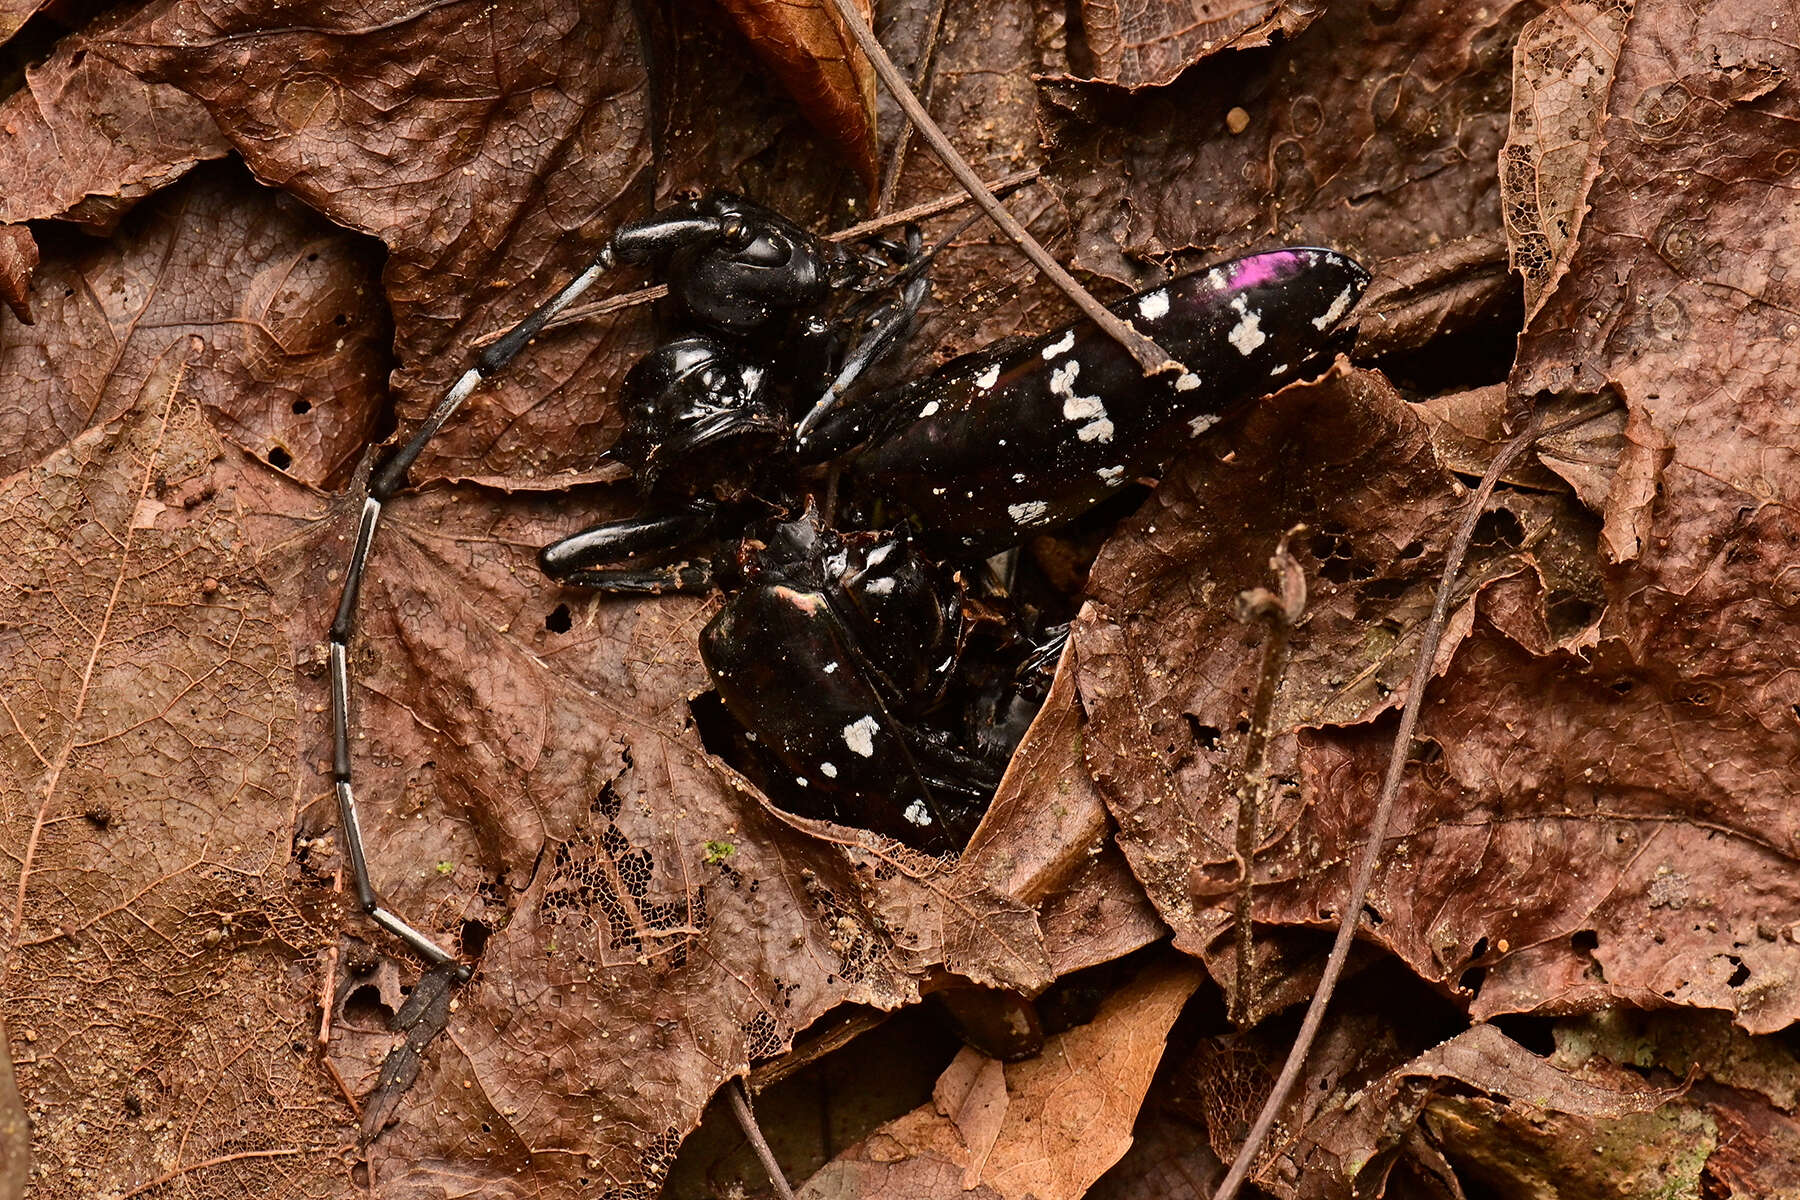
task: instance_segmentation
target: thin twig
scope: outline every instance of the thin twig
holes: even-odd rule
[[[915,223],[970,203],[973,197],[962,189],[894,212],[885,213],[828,235],[827,239],[836,242],[852,240],[906,223]],[[995,197],[1004,196],[1039,179],[1041,168],[1031,167],[982,185],[983,192]]]
[[[871,62],[877,74],[942,163],[1010,240],[1088,317],[1132,355],[1145,375],[1185,370],[1155,343],[1109,311],[1050,256],[1029,232],[988,192],[974,171],[924,109],[850,0],[831,0],[848,31]]]
[[[119,1200],[128,1200],[176,1179],[183,1175],[240,1160],[296,1156],[304,1152],[299,1148],[277,1148],[262,1150],[247,1150],[219,1156],[172,1170],[121,1195]]]
[[[1236,850],[1239,872],[1236,915],[1237,934],[1235,980],[1228,1016],[1236,1025],[1244,1023],[1256,987],[1252,930],[1255,852],[1260,836],[1260,815],[1264,808],[1270,783],[1267,765],[1267,750],[1275,700],[1287,666],[1292,631],[1304,612],[1307,588],[1304,574],[1289,550],[1290,541],[1307,527],[1299,524],[1282,535],[1269,562],[1282,588],[1280,596],[1260,587],[1240,594],[1238,601],[1240,621],[1262,619],[1268,627],[1258,685],[1252,705],[1242,773],[1239,781]]]
[[[1447,553],[1431,616],[1423,631],[1382,788],[1338,929],[1320,980],[1276,1082],[1213,1200],[1234,1200],[1299,1077],[1349,953],[1379,863],[1399,791],[1423,699],[1436,659],[1461,567],[1479,520],[1502,473],[1535,441],[1591,420],[1597,414],[1590,410],[1548,428],[1540,428],[1535,412],[1526,429],[1503,447],[1482,477]]]
[[[748,1096],[741,1079],[733,1078],[725,1088],[732,1110],[781,1200],[795,1200],[793,1192],[756,1120],[750,1105]]]
[[[935,60],[948,0],[936,0],[922,44],[918,61],[915,66],[912,90],[921,97],[923,103],[929,105],[935,80]],[[889,161],[877,206],[877,212],[890,208],[897,196],[911,141],[913,127],[909,121],[902,128]]]

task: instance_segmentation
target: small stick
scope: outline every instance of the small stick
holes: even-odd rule
[[[1005,208],[990,195],[974,171],[924,109],[850,0],[832,0],[833,7],[874,67],[877,74],[942,163],[1010,240],[1087,316],[1134,357],[1145,376],[1186,369],[1171,359],[1156,343],[1110,312],[1067,272]]]
[[[911,89],[929,104],[935,82],[935,59],[941,36],[947,0],[936,0],[915,68]],[[911,143],[913,128],[910,121],[902,130],[889,160],[877,207],[878,212],[889,208],[896,199]]]
[[[1260,587],[1239,594],[1237,615],[1241,621],[1264,620],[1268,628],[1258,685],[1252,706],[1243,770],[1238,787],[1238,824],[1235,848],[1239,870],[1237,905],[1236,985],[1232,994],[1228,1017],[1235,1024],[1243,1024],[1255,989],[1255,965],[1252,932],[1254,884],[1253,861],[1259,838],[1260,815],[1269,789],[1267,753],[1274,703],[1288,663],[1291,631],[1303,615],[1308,593],[1304,573],[1289,549],[1290,540],[1306,530],[1306,525],[1297,525],[1282,535],[1269,562],[1281,585],[1280,596]]]
[[[219,1156],[174,1169],[121,1195],[119,1200],[128,1200],[172,1181],[186,1174],[241,1160],[286,1157],[299,1155],[304,1152],[299,1148],[276,1148],[257,1150],[245,1150]]]
[[[1365,906],[1388,831],[1425,692],[1439,648],[1460,569],[1479,520],[1502,473],[1535,441],[1591,420],[1600,410],[1586,411],[1548,428],[1540,428],[1535,413],[1524,431],[1505,445],[1489,466],[1473,496],[1449,548],[1430,617],[1424,628],[1381,792],[1357,866],[1355,879],[1322,975],[1279,1076],[1213,1200],[1234,1200],[1273,1128],[1282,1107],[1297,1082],[1345,963]]]
[[[750,1105],[748,1095],[740,1078],[733,1078],[726,1086],[726,1093],[733,1112],[781,1200],[795,1200],[794,1194],[757,1122]]]

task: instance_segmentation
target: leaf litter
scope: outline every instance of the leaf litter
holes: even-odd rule
[[[1130,282],[1155,258],[1299,239],[1344,246],[1408,284],[1371,303],[1363,365],[1277,397],[1186,458],[1101,555],[1072,661],[975,844],[954,871],[775,813],[698,744],[686,702],[707,685],[692,647],[707,601],[604,602],[544,587],[529,560],[537,544],[636,503],[591,470],[618,423],[604,396],[649,335],[641,313],[555,331],[436,444],[379,542],[356,653],[358,762],[379,881],[401,910],[481,961],[372,1144],[357,1146],[346,1098],[372,1095],[408,985],[335,887],[320,640],[354,518],[356,446],[390,419],[375,388],[388,354],[403,428],[460,365],[459,347],[515,319],[651,194],[659,141],[688,184],[765,179],[819,142],[791,115],[771,133],[659,127],[639,35],[626,15],[442,6],[416,20],[294,30],[253,6],[168,1],[77,35],[34,78],[41,120],[63,132],[57,170],[8,104],[0,153],[38,171],[4,210],[44,248],[29,291],[38,326],[0,336],[13,421],[0,499],[17,551],[7,566],[7,828],[19,898],[6,965],[13,1050],[52,1194],[124,1192],[172,1172],[200,1190],[338,1194],[346,1175],[386,1196],[479,1185],[489,1194],[650,1194],[717,1086],[842,1003],[909,1004],[940,972],[1022,993],[1156,939],[1163,927],[1254,1015],[1303,995],[1311,945],[1334,920],[1444,541],[1485,444],[1530,404],[1614,410],[1527,464],[1488,517],[1436,674],[1365,940],[1471,1018],[1562,1022],[1550,1058],[1486,1025],[1369,1069],[1355,1111],[1308,1110],[1293,1127],[1340,1165],[1279,1149],[1260,1181],[1275,1194],[1331,1194],[1395,1158],[1492,1187],[1603,1132],[1684,1187],[1777,1185],[1792,1098],[1745,1099],[1740,1049],[1653,1055],[1580,1030],[1580,1013],[1711,1009],[1755,1036],[1792,1023],[1797,920],[1787,786],[1795,776],[1792,427],[1779,386],[1793,371],[1780,186],[1795,63],[1760,6],[1695,15],[1673,5],[1502,7],[1453,23],[1416,6],[1328,7],[1302,33],[1180,73],[1186,42],[1164,65],[1079,66],[1060,18],[1010,6],[948,21],[935,88],[985,175],[1037,161],[1040,101],[1057,200],[1027,192],[1019,207],[1091,271]],[[1313,593],[1271,724],[1275,778],[1254,861],[1255,971],[1234,977],[1234,752],[1259,645],[1229,610],[1295,521]],[[1063,318],[1007,252],[972,234],[947,257],[919,358]],[[700,23],[655,29],[689,112],[758,87]],[[141,103],[180,133],[107,158],[69,136]],[[1444,353],[1505,338],[1511,282],[1494,265],[1524,248],[1552,266],[1525,270],[1531,316],[1504,389],[1506,352]],[[259,178],[385,246],[388,257],[213,168],[222,136]],[[915,1196],[960,1192],[971,1168],[924,1152],[886,1161]],[[962,1131],[998,1163],[1030,1146],[971,1110]],[[1047,1169],[1077,1196],[1106,1168],[1039,1145]],[[1117,1169],[1206,1173],[1175,1140]],[[1164,1039],[1162,1019],[1137,1029],[1142,1098]],[[940,173],[914,156],[900,203],[944,191]],[[1404,1015],[1374,1004],[1349,1011],[1378,1041]],[[1463,395],[1454,428],[1429,404],[1418,388]],[[53,216],[115,234],[96,244],[42,223]],[[322,993],[334,1023],[323,1064],[313,1055]],[[1568,100],[1572,67],[1615,75]],[[1029,75],[1106,76],[1136,93]],[[65,350],[115,345],[102,368]]]

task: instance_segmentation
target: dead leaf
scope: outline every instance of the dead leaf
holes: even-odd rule
[[[39,261],[39,251],[29,228],[22,225],[0,225],[0,297],[21,323],[27,325],[34,323],[29,304],[32,275]]]
[[[1566,0],[1534,18],[1523,28],[1514,52],[1512,123],[1502,151],[1500,179],[1512,269],[1523,278],[1528,320],[1560,278],[1577,243],[1589,191],[1600,170],[1600,125],[1609,104],[1620,50],[1635,0]]]
[[[1220,52],[1260,47],[1278,38],[1291,38],[1306,28],[1320,12],[1318,5],[1288,0],[1239,0],[1216,13],[1211,5],[1195,9],[1126,0],[1082,0],[1081,27],[1092,63],[1080,73],[1099,81],[1131,88],[1166,85],[1193,63]]]
[[[965,1049],[940,1082],[937,1102],[890,1123],[817,1173],[798,1194],[806,1200],[880,1194],[893,1187],[894,1163],[928,1163],[939,1188],[909,1193],[920,1198],[961,1196],[977,1182],[1008,1200],[1078,1200],[1126,1150],[1137,1111],[1161,1057],[1168,1030],[1202,977],[1196,967],[1170,962],[1144,968],[1138,977],[1108,998],[1094,1021],[1047,1040],[1042,1055],[1019,1063],[990,1065],[975,1051]],[[938,1163],[955,1164],[962,1177],[942,1171]],[[994,1078],[997,1069],[1005,1081],[1003,1098]]]
[[[769,70],[781,81],[817,130],[846,157],[872,194],[877,182],[875,79],[873,69],[850,37],[831,5],[823,0],[798,3],[769,0],[722,0],[720,7],[729,14]],[[857,7],[866,22],[874,20],[870,0],[857,0]]]
[[[188,360],[185,398],[205,406],[222,435],[251,454],[313,485],[341,485],[383,413],[386,333],[376,283],[377,251],[290,200],[277,201],[228,168],[205,171],[130,216],[110,242],[58,242],[37,270],[38,325],[30,331],[0,328],[0,478],[19,471],[100,424],[117,419],[143,402],[143,388],[167,369],[171,352]],[[200,338],[205,350],[189,359],[186,336]]]
[[[53,218],[72,222],[101,235],[110,233],[133,204],[173,183],[202,161],[221,158],[231,149],[204,106],[178,89],[144,82],[96,51],[85,36],[65,38],[47,60],[26,69],[22,87],[0,102],[0,160],[6,163],[7,188],[0,195],[0,223]]]
[[[1373,262],[1500,229],[1494,163],[1506,131],[1511,46],[1533,7],[1509,0],[1449,19],[1429,5],[1329,5],[1300,36],[1267,49],[1218,56],[1168,86],[1127,97],[1094,85],[1045,83],[1045,134],[1053,155],[1049,179],[1076,222],[1073,259],[1083,269],[1136,285],[1146,283],[1141,262],[1196,247],[1222,256],[1276,240],[1328,245]],[[1244,133],[1231,134],[1226,121],[1235,107],[1249,114]]]

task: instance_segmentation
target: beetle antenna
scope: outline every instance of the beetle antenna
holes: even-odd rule
[[[337,611],[329,633],[328,648],[333,740],[332,778],[339,811],[340,835],[359,904],[373,921],[390,931],[434,965],[455,963],[455,957],[383,904],[370,879],[351,778],[348,649],[355,632],[360,590],[383,505],[407,484],[408,471],[434,436],[486,378],[506,368],[547,323],[582,294],[614,264],[614,253],[609,243],[578,276],[482,352],[475,365],[466,370],[445,393],[412,437],[371,472]],[[469,970],[465,965],[458,970],[466,978]]]

